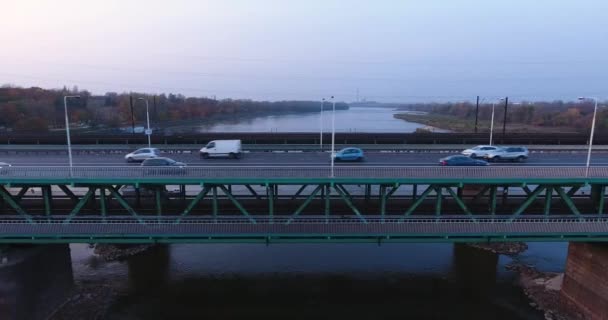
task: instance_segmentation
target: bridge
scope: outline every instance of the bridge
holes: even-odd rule
[[[93,242],[123,243],[226,242],[255,242],[268,243],[291,242],[479,242],[506,241],[608,241],[608,220],[605,216],[605,190],[608,183],[608,167],[544,167],[511,166],[481,167],[337,166],[332,177],[331,168],[315,166],[234,166],[224,165],[175,168],[59,166],[13,167],[0,169],[0,242],[10,243]]]

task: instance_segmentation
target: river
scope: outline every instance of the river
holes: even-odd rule
[[[213,123],[196,126],[183,126],[169,127],[169,131],[192,130],[200,132],[319,132],[321,125],[320,117],[323,117],[324,132],[330,132],[332,124],[332,112],[327,110],[322,113],[296,113],[280,115],[271,115],[252,118],[236,118],[229,120],[219,120]],[[393,114],[398,113],[392,108],[379,108],[357,107],[344,110],[336,110],[335,115],[335,122],[336,132],[413,132],[418,128],[426,127],[424,125],[393,118]]]
[[[562,272],[566,256],[567,243],[530,243],[528,250],[514,258],[472,248],[465,245],[439,244],[286,244],[178,244],[161,246],[122,262],[106,262],[96,257],[87,245],[73,244],[71,248],[75,280],[79,283],[96,283],[114,286],[121,294],[111,302],[103,319],[249,319],[253,318],[290,319],[328,318],[379,319],[395,318],[408,319],[545,319],[540,312],[530,307],[521,289],[514,284],[517,275],[506,269],[506,265],[516,262],[534,266],[543,271]]]

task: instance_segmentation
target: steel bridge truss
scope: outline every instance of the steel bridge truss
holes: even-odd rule
[[[111,168],[37,169],[13,169],[0,173],[0,242],[163,242],[252,241],[256,242],[325,241],[510,241],[517,240],[608,241],[608,217],[604,217],[608,168],[593,168],[589,171],[578,168],[459,168],[452,170],[441,168],[338,168],[336,177],[328,178],[326,168],[275,169],[218,168],[212,170],[208,168],[191,168],[181,171],[169,171],[165,169]]]

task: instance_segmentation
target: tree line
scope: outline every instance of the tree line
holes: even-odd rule
[[[516,104],[509,103],[507,109],[507,123],[512,124],[521,124],[542,127],[568,127],[580,132],[586,132],[590,129],[594,107],[593,102],[554,101],[548,102],[528,102],[524,101]],[[470,120],[474,120],[476,115],[476,104],[469,102],[463,102],[459,103],[426,103],[406,104],[399,106],[399,110],[423,111],[434,114],[451,116],[458,119]],[[596,130],[608,131],[608,111],[601,108],[597,111],[596,122]],[[478,121],[489,121],[491,118],[492,109],[490,104],[483,104],[479,106]],[[501,125],[504,117],[504,101],[495,104],[495,125]]]
[[[121,93],[109,92],[103,95],[92,95],[88,90],[80,90],[76,87],[59,89],[45,89],[37,87],[25,88],[4,85],[0,89],[0,131],[27,132],[47,132],[54,129],[61,129],[65,127],[64,108],[64,95],[79,95],[81,99],[68,99],[69,121],[77,127],[105,129],[115,129],[129,127],[135,124],[141,126],[146,122],[146,103],[137,98],[144,98],[148,100],[150,117],[154,127],[160,128],[167,123],[175,124],[186,121],[192,122],[212,121],[219,118],[233,118],[301,112],[320,112],[321,101],[261,101],[230,99],[217,100],[205,97],[189,97],[179,94],[148,95],[143,93]],[[347,103],[336,103],[336,109],[348,109]],[[328,110],[332,106],[325,102],[324,109]]]

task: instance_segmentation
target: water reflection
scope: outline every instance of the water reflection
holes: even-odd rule
[[[220,120],[213,123],[200,125],[198,131],[201,132],[319,132],[320,128],[320,113],[297,113],[293,114],[265,116],[250,119],[230,119]],[[336,110],[336,132],[412,132],[419,128],[424,127],[424,125],[409,122],[399,119],[394,118],[393,114],[397,112],[390,108],[351,108],[347,110]],[[331,128],[331,112],[323,112],[323,123],[324,131],[328,133]],[[178,127],[173,127],[172,130],[178,130]]]
[[[528,307],[519,289],[503,282],[497,276],[498,256],[492,253],[471,248],[465,245],[435,244],[412,244],[368,245],[338,244],[324,245],[302,244],[269,246],[224,244],[220,245],[184,245],[162,246],[127,261],[130,291],[112,305],[105,319],[248,319],[262,317],[274,319],[348,318],[359,319],[398,318],[417,319],[542,319],[541,315]]]

